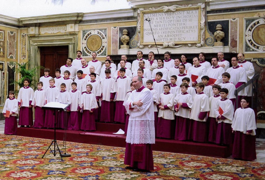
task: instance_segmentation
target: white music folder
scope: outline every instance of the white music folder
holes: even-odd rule
[[[66,110],[66,108],[71,104],[65,104],[57,102],[51,102],[47,103],[47,104],[43,106],[43,108],[52,109],[57,109]]]

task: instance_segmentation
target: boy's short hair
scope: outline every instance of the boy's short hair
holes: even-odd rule
[[[141,68],[140,68],[136,71],[142,71],[140,72],[144,73],[144,70]]]
[[[26,80],[29,84],[30,86],[31,82],[30,79],[26,78],[23,80],[23,84]]]
[[[163,73],[161,72],[157,72],[156,75],[160,75],[158,76],[163,77]]]
[[[177,80],[177,76],[175,75],[170,76],[175,79],[176,80]]]
[[[208,76],[204,76],[200,79],[202,80],[206,80],[209,81],[210,78]]]
[[[92,91],[93,87],[91,84],[87,84],[86,87],[90,87],[90,88]]]
[[[66,87],[66,85],[67,84],[63,83],[59,86],[62,87]]]
[[[14,91],[9,91],[8,95],[9,94],[13,94],[14,95],[15,94]]]
[[[73,85],[77,86],[77,83],[76,82],[72,82],[71,85]]]
[[[185,76],[182,80],[182,82],[185,81],[190,82],[190,78],[186,77]]]
[[[185,68],[186,68],[184,64],[180,64],[179,66],[183,66],[185,70]]]
[[[118,71],[123,72],[127,71],[124,69],[126,68],[122,68]]]
[[[77,50],[76,53],[80,52],[82,55],[82,51],[81,50]]]
[[[70,58],[66,58],[72,61],[70,62],[73,62],[73,59],[69,57]]]
[[[133,82],[131,82],[130,85],[130,87],[133,86]]]
[[[183,83],[179,86],[182,87],[188,88],[190,86],[186,83]]]
[[[41,81],[36,84],[39,85],[43,86],[43,81],[42,83]]]
[[[205,86],[201,81],[200,83],[196,84],[196,87],[203,88],[203,91]]]
[[[50,72],[50,69],[48,68],[44,68],[44,72]]]
[[[164,84],[164,87],[168,87],[170,90],[170,87],[171,89],[170,84]]]
[[[52,77],[49,81],[50,83],[51,81],[55,83],[54,77],[53,79]]]
[[[218,89],[219,93],[221,89],[221,86],[216,84],[215,83],[212,87],[213,90],[214,88]]]
[[[167,54],[170,56],[171,56],[171,53],[168,51],[167,50],[164,54],[164,55]]]
[[[78,75],[78,73],[83,74],[83,71],[82,70],[78,70],[77,73]]]
[[[105,62],[107,62],[111,63],[111,61],[109,60],[105,60]]]
[[[147,79],[146,84],[150,84],[153,85],[153,81],[152,80],[148,80]]]
[[[227,72],[225,72],[221,75],[224,76],[230,79],[231,77],[229,73]]]
[[[61,73],[61,71],[58,67],[57,69],[56,67],[55,72],[57,72]]]
[[[66,74],[70,75],[70,72],[67,70],[63,72],[65,73],[63,74],[68,73]]]
[[[105,74],[111,74],[111,70],[110,69],[106,69],[105,72]]]
[[[229,92],[230,91],[226,88],[223,88],[220,90],[220,94],[222,92],[228,94]]]
[[[96,77],[97,76],[96,73],[91,73],[90,76],[95,76]]]

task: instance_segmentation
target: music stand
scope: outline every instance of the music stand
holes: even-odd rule
[[[53,144],[54,146],[53,155],[56,156],[56,150],[58,150],[62,161],[62,157],[69,157],[71,156],[65,153],[64,155],[62,154],[57,142],[56,137],[56,126],[57,124],[56,111],[66,111],[67,107],[71,104],[65,104],[57,102],[50,102],[43,106],[44,109],[49,109],[54,111],[53,114],[55,118],[54,125],[54,138],[49,146],[42,157],[43,159],[44,157],[50,148],[52,152],[51,146],[52,147]]]

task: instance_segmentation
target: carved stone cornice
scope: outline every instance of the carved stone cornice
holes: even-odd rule
[[[20,18],[19,20],[21,25],[26,26],[30,26],[42,24],[47,24],[51,25],[52,23],[57,24],[77,24],[83,19],[84,13],[70,13],[66,14],[50,15],[44,16],[40,16],[30,17]]]
[[[134,8],[145,7],[149,6],[147,7],[153,6],[153,7],[155,6],[159,6],[164,5],[162,6],[169,5],[175,4],[173,5],[179,4],[177,5],[185,4],[202,3],[208,2],[210,0],[188,0],[190,1],[184,0],[128,0],[129,3],[130,1],[130,5]]]
[[[10,25],[13,26],[17,26],[15,27],[20,26],[19,19],[17,18],[12,17],[3,15],[0,14],[0,24]]]

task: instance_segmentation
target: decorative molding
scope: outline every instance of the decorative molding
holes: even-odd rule
[[[127,0],[129,1],[131,6],[134,8],[136,8],[148,6],[153,5],[151,6],[157,5],[161,5],[162,3],[164,6],[166,2],[168,5],[172,4],[176,5],[174,4],[187,4],[187,0],[166,0],[168,1],[162,0]],[[210,0],[189,0],[188,2],[189,4],[194,3],[204,3]]]
[[[234,9],[236,8],[242,11],[242,7],[248,7],[248,8],[252,6],[258,6],[265,5],[265,1],[263,0],[254,0],[256,1],[250,0],[221,0],[223,1],[217,0],[213,0],[211,1],[210,1],[207,7],[207,11],[209,11],[223,9],[228,11],[227,13],[232,10],[230,10],[228,9],[234,8]]]
[[[16,18],[8,16],[2,15],[0,13],[0,25],[1,23],[4,24],[14,26],[20,26],[19,18]]]
[[[17,40],[16,33],[17,32],[12,31],[8,31],[7,36],[7,58],[10,59],[16,59],[16,50],[17,52],[16,45]]]
[[[45,23],[57,23],[67,24],[71,23],[78,24],[83,18],[84,13],[69,13],[67,14],[49,15],[45,16],[41,16],[31,17],[21,18],[19,19],[21,24],[21,25],[26,26],[31,26],[35,24],[36,25],[42,24]]]
[[[27,58],[27,34],[23,33],[21,35],[21,59],[23,60]]]
[[[255,63],[259,66],[261,67],[265,67],[265,58],[254,58],[250,61],[254,63]]]
[[[134,15],[134,10],[132,9],[120,9],[122,10],[107,11],[101,12],[85,13],[83,17],[82,21],[89,21],[93,20],[108,19],[112,19],[116,18],[119,19],[129,17],[133,17]]]
[[[50,34],[55,34],[61,32],[61,33],[65,33],[67,30],[67,26],[54,26],[50,27],[40,27],[40,34],[47,34],[45,33]]]

